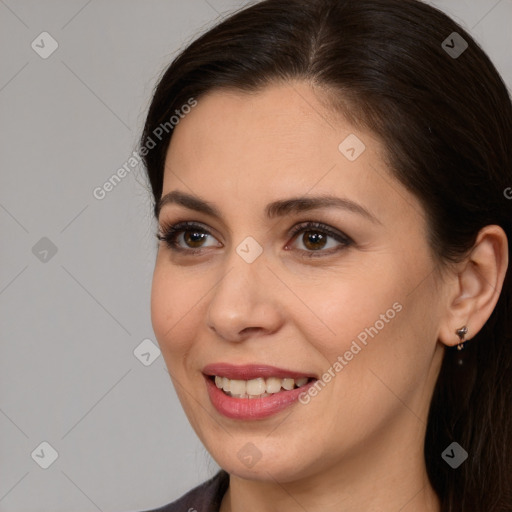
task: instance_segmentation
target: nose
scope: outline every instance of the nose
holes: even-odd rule
[[[212,330],[218,337],[231,342],[240,342],[249,337],[268,335],[277,331],[282,324],[283,320],[282,310],[279,299],[279,287],[273,274],[267,266],[265,259],[260,257],[252,263],[248,263],[234,253],[227,271],[212,291],[211,299],[208,307],[206,320],[208,328]]]

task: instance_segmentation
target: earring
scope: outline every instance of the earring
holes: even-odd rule
[[[459,338],[459,342],[457,346],[457,350],[461,351],[464,347],[465,342],[464,340],[466,333],[467,335],[468,330],[467,326],[463,326],[462,328],[456,330],[455,332]]]

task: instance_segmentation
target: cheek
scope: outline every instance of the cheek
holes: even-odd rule
[[[153,329],[165,359],[170,354],[174,355],[186,352],[191,339],[193,339],[191,320],[194,316],[194,309],[198,307],[199,299],[204,293],[195,289],[191,284],[191,280],[187,278],[185,283],[184,276],[178,272],[172,272],[168,266],[157,262],[154,272],[151,293],[151,318]]]
[[[318,350],[328,354],[331,360],[348,350],[353,340],[358,339],[362,342],[372,334],[389,332],[389,326],[398,319],[406,288],[401,280],[398,272],[393,273],[393,267],[388,267],[386,272],[376,272],[375,268],[362,272],[338,272],[337,275],[327,276],[315,282],[314,286],[309,285],[299,276],[295,283],[289,283],[299,297],[304,297],[305,308],[299,304],[296,309],[294,321],[303,326],[306,339],[317,345]]]
[[[298,310],[295,321],[302,326],[303,335],[322,363],[325,379],[329,380],[328,386],[346,403],[360,404],[371,401],[377,409],[383,404],[396,399],[386,386],[396,391],[397,395],[404,397],[414,388],[414,381],[426,377],[435,346],[435,339],[433,315],[426,311],[431,307],[433,293],[426,281],[420,289],[411,294],[410,276],[405,276],[399,268],[389,265],[386,272],[366,272],[340,280],[328,280],[325,287],[306,294],[306,288],[297,293],[308,297],[307,303],[311,311],[301,318]]]

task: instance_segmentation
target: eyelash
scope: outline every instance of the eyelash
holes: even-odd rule
[[[309,231],[322,234],[332,238],[342,245],[337,248],[325,250],[320,249],[316,251],[307,251],[300,249],[297,250],[302,253],[304,257],[310,258],[327,256],[339,251],[345,249],[353,244],[353,240],[340,232],[333,231],[329,226],[318,222],[308,221],[295,226],[288,235],[294,239],[300,233]],[[178,245],[177,239],[180,234],[189,231],[198,232],[202,234],[211,235],[202,225],[191,222],[180,222],[173,225],[163,225],[160,232],[156,236],[159,241],[165,242],[166,246],[173,251],[198,255],[205,251],[206,248],[193,249],[191,248],[186,249]]]

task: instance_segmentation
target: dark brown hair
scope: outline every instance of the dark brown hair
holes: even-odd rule
[[[145,152],[144,160],[156,205],[162,194],[164,163],[173,129],[156,130],[187,102],[217,88],[233,88],[243,91],[257,91],[268,84],[289,80],[305,80],[331,91],[332,109],[340,109],[352,121],[375,132],[386,146],[390,169],[397,179],[421,200],[429,221],[430,244],[441,267],[464,257],[471,248],[481,227],[497,223],[507,232],[510,253],[512,234],[512,201],[505,196],[512,184],[512,106],[507,89],[487,55],[464,29],[440,11],[417,0],[266,0],[238,11],[191,43],[170,65],[156,87],[140,143],[148,149],[158,132],[156,147]],[[443,512],[512,512],[512,282],[509,267],[496,309],[480,332],[469,341],[462,353],[447,348],[431,404],[425,442],[425,459],[430,480],[440,498]],[[441,458],[441,453],[455,440],[470,454],[467,460],[454,470]],[[459,57],[448,52],[445,43],[455,31],[469,46]]]

